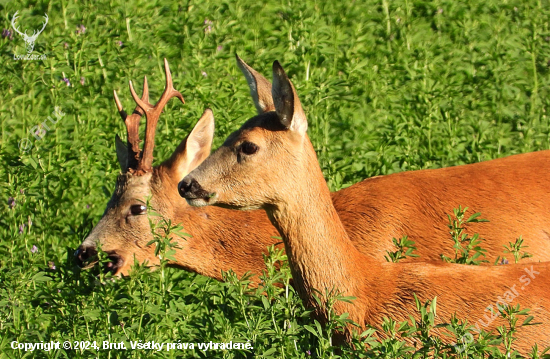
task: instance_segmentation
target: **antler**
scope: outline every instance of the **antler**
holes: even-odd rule
[[[16,32],[22,36],[26,36],[26,32],[24,33],[20,32],[16,26],[15,25],[15,21],[18,19],[17,14],[18,16],[18,12],[17,10],[12,18],[12,19],[11,23],[13,28]]]
[[[144,112],[139,105],[136,106],[133,112],[129,117],[124,110],[115,90],[114,93],[114,99],[118,110],[121,117],[125,123],[127,131],[128,155],[128,169],[136,169],[140,159],[139,136],[139,126],[140,120]],[[141,101],[149,104],[149,92],[147,79],[145,75],[143,86],[143,91]]]
[[[164,107],[172,97],[176,97],[185,103],[184,99],[180,92],[174,89],[171,75],[168,63],[166,59],[164,59],[166,82],[165,89],[159,101],[153,107],[150,103],[140,100],[135,91],[131,81],[129,83],[131,93],[135,101],[144,112],[146,116],[146,134],[141,159],[138,163],[138,166],[135,174],[140,175],[152,170],[154,141],[155,133],[159,117]]]

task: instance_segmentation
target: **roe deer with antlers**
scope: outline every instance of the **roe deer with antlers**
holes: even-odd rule
[[[404,263],[397,264],[382,262],[360,252],[351,240],[334,206],[314,149],[307,135],[307,120],[295,90],[280,64],[276,61],[273,66],[273,82],[272,95],[275,111],[263,113],[247,121],[240,129],[229,136],[223,145],[179,183],[180,194],[193,206],[213,205],[233,209],[264,209],[271,221],[281,234],[297,291],[307,306],[314,309],[314,315],[324,323],[327,319],[326,307],[320,306],[314,298],[318,289],[323,300],[325,290],[339,291],[342,295],[357,297],[352,303],[336,302],[336,314],[349,313],[351,319],[363,327],[370,325],[380,328],[384,315],[402,321],[416,313],[413,295],[417,295],[423,302],[437,297],[438,314],[444,321],[448,321],[454,313],[472,323],[487,315],[486,308],[509,290],[517,290],[517,298],[510,297],[512,302],[531,309],[540,326],[523,326],[518,329],[515,348],[525,354],[534,343],[550,345],[550,299],[547,292],[550,287],[550,263],[498,266],[467,266],[454,264]],[[532,283],[519,288],[521,278],[531,273]],[[486,330],[491,330],[504,323],[499,319],[487,324]],[[374,236],[364,240],[374,244],[380,237]],[[448,337],[436,330],[443,341],[449,341]],[[429,186],[429,179],[416,184]],[[517,192],[524,190],[515,183]],[[495,199],[501,194],[494,193]]]
[[[385,252],[394,250],[391,239],[408,235],[416,244],[419,260],[439,260],[440,254],[451,255],[452,247],[446,222],[446,213],[461,204],[480,212],[492,222],[469,225],[468,229],[479,233],[486,240],[482,246],[488,250],[487,257],[491,259],[503,254],[503,246],[521,235],[533,257],[521,261],[550,260],[550,222],[548,180],[550,173],[549,167],[540,164],[550,163],[550,150],[475,164],[442,169],[406,172],[372,178],[332,194],[333,203],[355,247],[365,255],[384,261]],[[115,190],[102,218],[75,254],[81,263],[95,257],[97,243],[101,245],[113,261],[106,266],[116,274],[127,275],[135,256],[138,261],[156,265],[159,259],[154,254],[154,246],[145,245],[153,239],[144,203],[148,197],[152,207],[166,219],[183,224],[185,231],[193,236],[184,240],[177,238],[179,247],[172,265],[220,280],[222,271],[233,269],[240,277],[247,272],[258,274],[265,268],[262,254],[266,252],[266,247],[280,241],[272,237],[279,235],[262,211],[237,212],[213,207],[200,208],[191,207],[181,200],[177,192],[177,183],[199,164],[210,152],[211,139],[206,130],[213,127],[212,113],[207,110],[187,138],[182,141],[168,160],[142,174],[137,169],[142,154],[139,148],[139,122],[144,110],[137,106],[132,114],[126,115],[119,100],[115,95],[117,107],[127,127],[128,149],[118,138],[116,149],[123,173],[118,177]],[[259,115],[274,110],[270,82],[237,57],[237,61],[248,81]],[[148,90],[145,78],[142,102],[148,102]],[[520,211],[502,211],[506,206],[523,209]],[[524,183],[521,191],[517,190],[517,183]],[[147,128],[151,130],[153,125],[148,123]]]

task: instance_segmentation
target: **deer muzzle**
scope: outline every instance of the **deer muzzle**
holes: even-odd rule
[[[84,268],[90,268],[96,264],[98,260],[97,255],[97,250],[93,247],[87,247],[80,245],[77,249],[74,254],[76,263],[79,267]],[[108,254],[108,261],[104,265],[103,270],[106,272],[111,272],[116,275],[123,263],[123,259],[118,255],[112,252]]]
[[[199,207],[203,206],[215,204],[217,197],[216,193],[204,190],[197,180],[190,176],[186,176],[178,185],[178,190],[181,197],[185,198],[190,205]]]

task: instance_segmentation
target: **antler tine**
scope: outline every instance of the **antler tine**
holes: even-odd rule
[[[185,103],[184,99],[180,92],[174,89],[172,78],[167,60],[164,59],[166,82],[165,89],[160,99],[154,106],[139,99],[133,88],[132,82],[130,80],[130,90],[135,101],[145,113],[147,119],[146,126],[146,133],[142,156],[138,164],[138,173],[143,173],[148,172],[152,169],[154,141],[157,123],[161,113],[164,107],[171,98],[176,97]]]
[[[167,59],[165,57],[164,61],[165,71],[166,82],[165,86],[165,90],[161,98],[155,107],[160,104],[163,103],[162,107],[167,103],[169,99],[173,97],[177,97],[184,105],[185,103],[184,98],[180,92],[174,89],[173,84],[171,73]]]
[[[154,107],[147,101],[148,102],[146,102],[139,98],[133,87],[132,81],[130,79],[129,84],[129,86],[131,94],[133,98],[137,105],[136,109],[140,109],[142,113],[146,112]],[[145,81],[144,84],[145,86]]]
[[[150,105],[149,96],[149,92],[148,81],[146,76],[144,76],[143,90],[142,99],[145,103]],[[140,110],[141,108],[138,109],[139,106],[136,106],[135,112],[136,111]]]
[[[139,136],[139,123],[144,112],[138,104],[130,116],[124,111],[121,103],[115,91],[114,92],[114,97],[117,108],[121,117],[124,121],[127,129],[128,157],[129,161],[128,165],[129,169],[136,169],[140,159]],[[149,101],[149,91],[147,79],[148,78],[144,77],[142,98],[138,100],[145,105],[150,106]],[[133,98],[137,97],[137,95]]]
[[[124,111],[121,103],[117,95],[116,90],[113,90],[114,99],[117,107],[117,109],[122,119],[125,121],[127,117],[127,113]]]

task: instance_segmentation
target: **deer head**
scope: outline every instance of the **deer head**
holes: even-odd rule
[[[11,24],[13,28],[18,34],[22,36],[26,44],[26,49],[28,54],[32,53],[37,37],[42,33],[46,26],[48,22],[48,17],[46,13],[44,17],[45,21],[43,24],[43,28],[39,30],[40,31],[34,30],[32,35],[27,35],[27,30],[23,33],[16,27],[15,23],[17,19],[18,12],[17,10],[12,19]]]
[[[251,76],[253,70],[238,58],[237,61],[249,83],[251,93],[259,114],[249,120],[237,131],[229,136],[222,146],[179,184],[180,194],[193,206],[215,205],[233,209],[267,209],[278,201],[277,196],[285,191],[286,186],[296,186],[307,177],[308,169],[302,170],[304,160],[316,164],[315,159],[310,158],[304,146],[312,147],[306,135],[307,121],[293,86],[287,77],[279,63],[275,62],[273,69],[274,73],[272,95],[264,94],[256,89],[266,90],[272,86],[255,86],[253,81],[259,81],[258,76]],[[294,178],[280,178],[281,172],[272,169],[285,166],[285,175],[294,174]],[[272,191],[274,182],[278,190]]]
[[[94,261],[97,243],[102,243],[102,248],[108,255],[111,260],[106,267],[115,273],[126,273],[133,263],[133,255],[141,262],[148,261],[154,265],[156,259],[150,250],[146,249],[146,244],[153,238],[148,220],[146,202],[151,197],[150,206],[161,215],[173,216],[169,193],[177,195],[176,184],[171,182],[171,178],[183,178],[191,169],[195,167],[209,154],[214,126],[212,111],[206,110],[190,134],[184,139],[170,158],[158,167],[152,167],[155,130],[162,110],[170,98],[175,97],[184,102],[183,96],[173,88],[172,79],[167,61],[165,60],[166,87],[160,99],[154,107],[149,102],[149,93],[147,79],[144,79],[143,93],[141,100],[136,94],[130,81],[130,90],[138,105],[130,116],[124,111],[116,93],[114,93],[115,102],[120,115],[125,123],[127,131],[127,146],[117,135],[115,139],[117,156],[122,172],[118,177],[116,187],[102,218],[75,253],[78,262],[82,265],[89,261]],[[142,152],[139,145],[139,123],[143,114],[147,115],[145,141]]]

